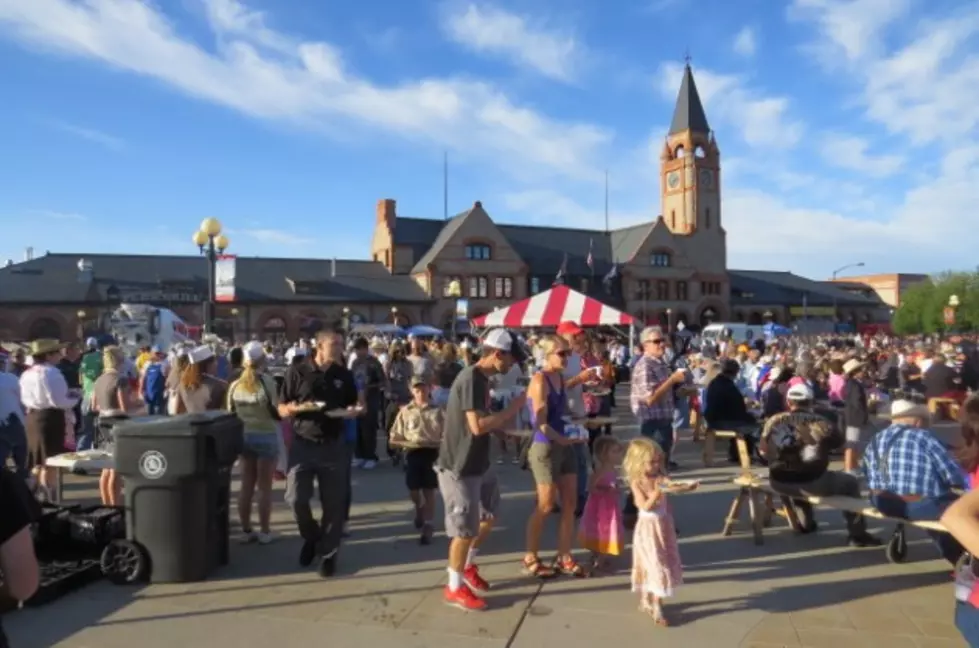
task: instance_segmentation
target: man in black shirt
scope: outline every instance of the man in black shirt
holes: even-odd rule
[[[65,378],[68,388],[81,391],[82,387],[80,369],[81,354],[77,344],[71,344],[66,347],[64,355],[57,366]],[[80,399],[73,409],[75,438],[79,437],[81,430],[83,420],[82,413],[82,404]]]
[[[333,575],[344,526],[350,461],[343,437],[344,418],[326,416],[326,412],[339,409],[355,410],[359,399],[353,375],[343,363],[343,337],[331,331],[317,334],[315,354],[288,368],[280,388],[278,412],[281,416],[293,419],[294,437],[289,451],[286,498],[293,510],[300,533],[304,541],[299,560],[302,566],[310,566],[318,554],[321,559],[319,568],[320,576],[327,577]],[[322,509],[321,523],[317,523],[310,508],[310,501],[314,494],[314,479],[318,486]]]
[[[36,504],[23,481],[7,470],[0,466],[0,572],[3,576],[3,581],[0,585],[0,597],[8,597],[21,602],[31,597],[39,586],[39,567],[34,551],[33,540],[30,534],[29,526],[36,513]],[[8,648],[7,639],[0,624],[0,648]]]
[[[922,379],[926,399],[941,398],[952,398],[960,402],[964,400],[966,394],[962,386],[958,372],[947,364],[945,356],[937,353],[932,360],[931,364],[924,373]]]

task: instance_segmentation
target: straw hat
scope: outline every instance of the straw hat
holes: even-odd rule
[[[864,366],[866,364],[855,358],[847,361],[843,366],[843,372],[845,375],[849,375],[864,367]]]
[[[29,353],[30,356],[38,356],[45,355],[59,351],[65,348],[66,344],[54,339],[39,339],[31,342]]]
[[[930,413],[926,405],[903,399],[899,399],[892,402],[888,418],[893,419],[917,419],[928,420],[930,417]]]

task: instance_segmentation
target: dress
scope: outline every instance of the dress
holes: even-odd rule
[[[580,523],[579,538],[583,548],[599,554],[617,556],[624,551],[624,532],[618,502],[617,480],[613,470],[597,477],[597,484],[600,489],[592,492],[587,499]]]
[[[677,587],[682,584],[682,568],[671,510],[665,494],[661,498],[655,510],[649,511],[640,511],[634,531],[633,544],[632,591],[659,597],[672,597]]]

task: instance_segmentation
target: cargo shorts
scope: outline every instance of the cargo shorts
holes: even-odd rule
[[[536,485],[544,485],[555,484],[562,477],[568,475],[576,475],[578,471],[578,464],[574,446],[565,446],[535,441],[530,448],[528,455],[528,463]]]
[[[480,522],[495,518],[500,502],[500,492],[496,473],[492,468],[481,476],[459,476],[443,469],[436,468],[439,487],[444,506],[446,535],[451,538],[473,538],[478,534]]]

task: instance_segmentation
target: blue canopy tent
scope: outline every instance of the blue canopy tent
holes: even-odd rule
[[[444,334],[443,330],[432,326],[424,325],[417,325],[409,328],[406,330],[407,335],[414,337],[442,337]]]

